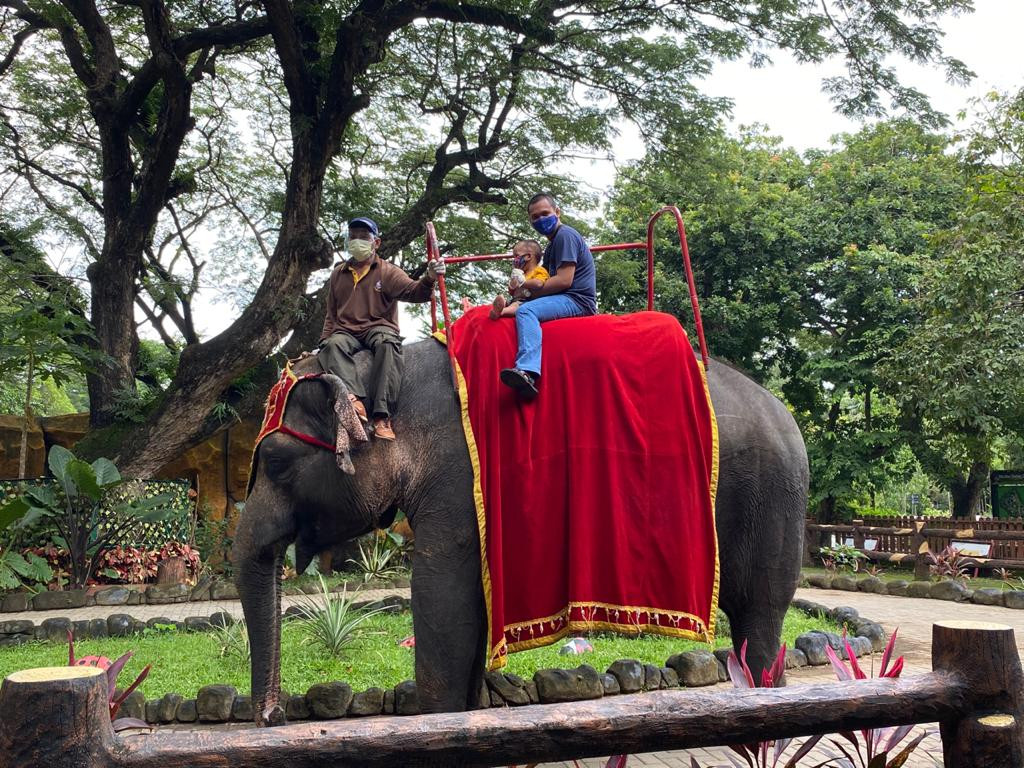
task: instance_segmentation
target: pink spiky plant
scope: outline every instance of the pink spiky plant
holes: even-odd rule
[[[785,751],[791,743],[793,739],[787,738],[748,744],[729,745],[729,748],[741,756],[750,768],[775,768],[779,765]],[[751,689],[757,687],[752,673],[746,661],[747,640],[743,641],[738,658],[733,650],[728,653],[727,666],[730,678],[735,688],[742,689]],[[786,645],[782,644],[776,658],[770,667],[762,670],[760,688],[773,688],[781,685],[785,670]],[[801,759],[810,752],[822,737],[819,735],[808,738],[794,754],[781,764],[783,768],[795,768]],[[696,762],[691,757],[691,768],[696,768]]]
[[[68,666],[93,666],[105,671],[108,690],[109,715],[114,732],[134,728],[150,728],[149,724],[137,718],[116,718],[117,713],[125,700],[148,676],[152,665],[147,665],[126,690],[118,692],[116,685],[118,676],[135,652],[129,651],[113,661],[103,656],[87,656],[75,658],[73,634],[68,630],[69,652]]]
[[[839,759],[838,768],[898,768],[903,765],[928,733],[923,732],[910,741],[899,753],[890,760],[888,755],[905,740],[913,728],[912,724],[875,729],[866,729],[859,731],[864,742],[862,751],[860,742],[855,732],[841,732],[840,736],[852,745],[852,752],[841,742],[831,740],[833,745],[843,754]],[[843,640],[849,662],[849,667],[830,646],[826,645],[826,653],[839,680],[844,681],[869,679],[858,663],[844,631]],[[895,679],[900,676],[904,665],[904,657],[900,656],[889,666],[898,630],[894,630],[883,652],[879,677]]]

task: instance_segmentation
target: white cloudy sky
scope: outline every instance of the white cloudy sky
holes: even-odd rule
[[[773,54],[773,65],[752,70],[744,60],[719,63],[704,85],[710,95],[728,97],[734,101],[732,126],[766,123],[771,133],[782,137],[786,144],[800,150],[827,146],[833,134],[858,130],[860,125],[835,113],[820,86],[822,79],[842,71],[842,62],[814,66],[796,63],[787,53]],[[1024,0],[975,0],[976,13],[945,18],[940,26],[945,34],[943,45],[948,54],[961,59],[977,74],[976,79],[967,87],[950,85],[939,70],[895,62],[902,81],[928,94],[934,106],[953,118],[970,100],[993,89],[1008,90],[1024,87],[1024,69],[1021,65],[1021,36],[1024,31]],[[584,176],[593,191],[601,195],[614,176],[613,166],[604,162],[585,163],[574,163],[574,170]],[[636,133],[626,128],[615,147],[616,162],[634,159],[644,150]]]

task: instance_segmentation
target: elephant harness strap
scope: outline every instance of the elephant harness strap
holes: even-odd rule
[[[265,406],[265,414],[262,426],[254,445],[247,490],[247,494],[251,492],[255,481],[258,452],[262,439],[278,431],[334,454],[339,469],[346,474],[354,474],[355,470],[349,454],[350,440],[365,442],[368,438],[349,399],[347,390],[338,377],[327,373],[294,374],[290,360],[278,381],[270,391]],[[331,444],[314,436],[291,428],[284,423],[284,419],[288,398],[295,385],[300,382],[314,379],[322,379],[333,389],[334,409],[337,420],[335,444]]]
[[[280,378],[270,391],[265,406],[265,415],[259,434],[254,445],[258,446],[265,437],[275,432],[281,432],[318,447],[334,452],[335,446],[314,436],[291,429],[284,422],[284,416],[288,397],[293,388],[298,382],[311,379],[321,378],[324,374],[320,373],[314,373],[298,376],[293,372],[290,363],[284,369]]]

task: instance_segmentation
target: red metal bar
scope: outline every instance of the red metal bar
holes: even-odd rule
[[[653,214],[648,223],[646,245],[648,260],[648,310],[653,310],[654,304],[654,290],[653,286],[654,270],[654,252],[653,231],[655,222],[665,213],[671,213],[676,220],[677,230],[680,239],[683,263],[685,268],[696,330],[702,359],[706,371],[710,360],[709,359],[702,323],[691,263],[689,255],[684,223],[679,209],[675,206],[665,206]]]
[[[682,257],[687,276],[688,286],[702,360],[706,370],[709,360],[685,233],[685,228],[679,209],[674,206],[666,206],[655,213],[648,222],[647,242],[631,242],[590,246],[591,252],[603,252],[617,250],[646,249],[648,270],[647,283],[647,310],[652,311],[654,307],[654,253],[653,228],[656,220],[666,213],[672,213],[676,220],[681,246]],[[433,224],[427,222],[427,259],[442,259],[447,264],[456,264],[498,260],[509,260],[513,258],[512,253],[478,254],[462,256],[441,257]],[[446,333],[451,340],[449,328],[451,321],[444,276],[439,276],[440,303],[444,317]],[[431,300],[432,331],[436,332],[438,326],[437,313],[437,300]],[[454,367],[454,358],[449,344],[449,352]]]
[[[456,375],[456,362],[453,349],[453,341],[452,328],[444,276],[443,274],[438,274],[438,285],[445,326],[444,330],[447,342],[446,347],[450,361],[452,372],[453,383],[457,392],[458,386]],[[439,250],[435,230],[432,222],[427,222],[426,227],[427,262],[435,260],[442,260]],[[432,327],[436,333],[437,328],[436,303],[432,298]],[[447,263],[447,259],[443,260]]]
[[[444,257],[445,264],[453,264],[484,261],[491,260],[507,260],[513,258],[513,254],[509,252],[508,253],[492,254],[478,254],[463,256]],[[615,244],[597,245],[590,247],[591,252],[602,252],[615,250],[642,249],[646,248],[646,243],[641,242]]]

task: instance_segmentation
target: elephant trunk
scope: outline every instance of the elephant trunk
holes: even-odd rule
[[[285,710],[280,701],[280,643],[281,599],[280,576],[283,559],[279,552],[267,559],[246,559],[239,563],[236,578],[246,622],[250,648],[252,700],[255,723],[261,727],[285,724]]]

